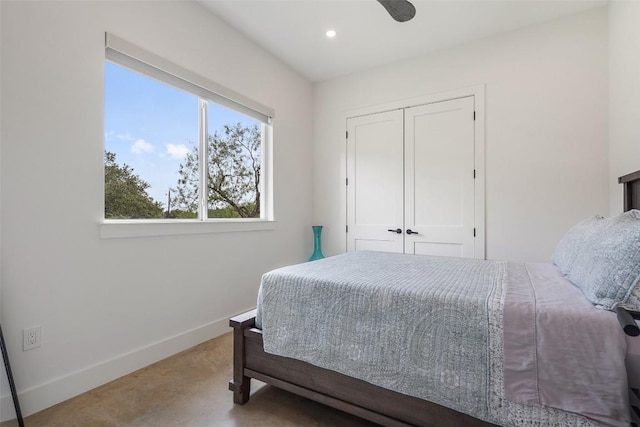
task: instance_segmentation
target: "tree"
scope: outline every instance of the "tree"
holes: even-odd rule
[[[151,186],[139,177],[130,166],[117,164],[115,153],[105,151],[104,159],[105,175],[105,218],[110,219],[127,219],[160,218],[164,216],[162,203],[154,201],[152,197],[145,191]]]
[[[251,218],[260,217],[261,130],[257,125],[246,127],[239,123],[233,125],[225,125],[222,132],[217,131],[208,136],[208,168],[207,181],[208,199],[207,204],[209,217],[222,217]],[[198,212],[198,187],[199,179],[198,168],[199,156],[196,149],[187,154],[179,169],[180,178],[176,190],[177,196],[172,200],[171,208],[181,211]]]

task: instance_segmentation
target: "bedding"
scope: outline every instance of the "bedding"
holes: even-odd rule
[[[640,311],[640,243],[640,211],[633,209],[611,218],[604,218],[600,216],[593,216],[573,226],[557,245],[552,260],[564,276],[581,289],[585,297],[599,308],[611,310],[620,305],[629,310]]]
[[[393,390],[440,404],[483,420],[502,425],[629,425],[629,416],[624,365],[625,339],[612,313],[599,311],[614,321],[605,341],[599,331],[581,327],[579,313],[576,319],[560,325],[548,320],[549,312],[542,310],[547,304],[536,304],[527,314],[537,329],[525,328],[514,316],[527,300],[544,301],[551,297],[539,290],[536,269],[525,264],[370,252],[352,252],[322,260],[276,270],[263,276],[259,297],[256,324],[262,328],[265,352],[305,361]],[[570,350],[567,355],[583,354],[587,357],[606,355],[605,364],[598,356],[590,363],[580,363],[565,370],[577,379],[568,386],[577,392],[569,400],[559,388],[553,394],[567,359],[553,360],[554,347],[545,347],[550,337],[537,328],[550,326],[549,332],[573,327],[578,324],[575,333],[565,332],[559,344]],[[539,359],[538,349],[551,354],[548,366]],[[587,404],[595,395],[600,400]],[[560,272],[549,266],[560,279]],[[608,352],[599,354],[605,345]],[[563,307],[566,302],[555,302]]]
[[[581,289],[587,299],[601,308],[610,310],[627,301],[640,278],[640,210],[630,210],[615,217],[604,220],[608,225],[586,238],[569,272],[567,278]]]
[[[628,299],[619,306],[628,310],[633,311],[640,312],[640,287],[637,283],[633,288],[630,294]]]
[[[617,419],[626,422],[629,411],[626,378],[625,358],[627,343],[616,318],[611,312],[595,309],[591,303],[583,297],[580,290],[559,274],[558,270],[549,264],[526,263],[522,269],[514,269],[509,278],[504,307],[504,356],[505,395],[508,400],[530,404],[538,404],[588,416],[605,424],[615,424]]]
[[[592,236],[597,233],[609,223],[601,215],[595,215],[580,222],[569,229],[557,245],[553,254],[552,259],[553,264],[557,266],[561,273],[565,276],[569,274],[575,261],[586,242]]]

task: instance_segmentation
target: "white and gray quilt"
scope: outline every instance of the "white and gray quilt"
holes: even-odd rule
[[[508,266],[512,264],[504,261],[491,261],[369,252],[352,252],[321,260],[274,270],[263,276],[258,299],[257,326],[262,329],[265,352],[300,360],[357,378],[385,388],[433,402],[493,423],[504,425],[548,425],[585,426],[598,424],[578,415],[538,405],[525,405],[504,399],[503,370],[504,354],[502,320]]]

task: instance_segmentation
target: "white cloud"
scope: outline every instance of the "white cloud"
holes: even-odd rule
[[[123,133],[118,133],[114,130],[110,130],[105,132],[105,140],[113,141],[115,140],[127,142],[132,142],[136,141],[136,137],[135,139],[129,132]]]
[[[182,144],[175,145],[173,144],[167,144],[166,147],[167,153],[172,157],[176,159],[181,159],[185,157],[190,151],[188,147]]]
[[[142,139],[139,139],[135,141],[135,142],[131,147],[131,152],[136,154],[140,154],[147,153],[154,151],[154,148],[152,144],[148,143]]]
[[[128,133],[124,134],[120,133],[115,135],[117,139],[118,139],[131,142],[135,140],[135,138],[134,138]]]

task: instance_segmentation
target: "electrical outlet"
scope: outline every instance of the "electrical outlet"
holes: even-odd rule
[[[23,352],[31,349],[36,348],[41,346],[42,330],[41,326],[38,326],[23,330]]]

